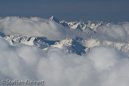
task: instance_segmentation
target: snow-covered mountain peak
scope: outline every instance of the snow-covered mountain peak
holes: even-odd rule
[[[58,23],[59,23],[59,21],[55,16],[51,16],[49,19],[49,20],[54,21]]]
[[[79,55],[82,55],[80,54],[85,53],[85,49],[87,48],[74,39],[66,39],[64,40],[63,40],[59,42],[57,42],[53,45],[52,46],[52,47],[56,47],[67,51],[69,53],[75,53]]]
[[[128,52],[129,50],[129,42],[128,44],[129,38],[128,40],[129,36],[129,23],[126,23],[128,22],[118,25],[117,25],[110,23],[96,22],[98,23],[92,22],[90,21],[86,23],[81,21],[79,22],[76,21],[70,22],[64,20],[59,22],[59,20],[55,17],[53,16],[49,19],[44,19],[35,17],[28,19],[24,19],[15,17],[11,17],[5,18],[0,20],[0,35],[6,39],[10,44],[11,45],[17,43],[25,45],[34,46],[44,50],[46,50],[51,47],[55,47],[65,50],[69,53],[75,53],[81,55],[82,53],[86,53],[89,49],[96,46],[100,46],[113,47],[120,51]],[[54,21],[59,23],[50,22],[48,21]],[[28,34],[30,34],[32,35],[28,35]]]

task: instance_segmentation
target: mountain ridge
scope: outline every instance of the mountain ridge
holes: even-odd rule
[[[75,53],[79,55],[80,55],[87,52],[92,48],[96,46],[100,46],[113,47],[120,51],[128,52],[129,50],[129,43],[127,39],[127,42],[112,41],[113,39],[117,39],[118,38],[113,38],[115,36],[111,34],[113,37],[107,40],[104,38],[105,39],[100,39],[99,36],[96,39],[97,35],[103,35],[100,37],[104,37],[103,34],[104,33],[97,32],[100,28],[98,27],[106,28],[104,27],[111,29],[112,31],[112,27],[121,26],[119,25],[114,25],[110,23],[106,23],[106,24],[102,22],[92,23],[90,20],[87,24],[83,22],[76,22],[78,21],[68,22],[64,20],[60,21],[55,17],[53,15],[51,18],[47,20],[48,19],[43,20],[38,18],[31,18],[31,21],[35,23],[36,20],[36,23],[40,23],[40,22],[44,24],[50,23],[53,25],[50,27],[58,28],[56,25],[60,25],[59,26],[59,30],[62,29],[64,32],[62,32],[64,34],[60,34],[61,36],[66,33],[66,38],[62,39],[54,40],[46,38],[48,37],[42,36],[27,36],[20,34],[14,33],[16,34],[6,35],[1,31],[2,34],[0,35],[2,36],[8,41],[10,45],[14,45],[16,43],[24,44],[25,45],[34,46],[44,50],[46,50],[51,47],[56,47],[66,51],[68,53]],[[22,22],[30,20],[26,20],[26,18],[25,18],[21,20]],[[125,25],[129,23],[124,23],[124,24]],[[108,35],[110,36],[110,33],[106,35]],[[51,30],[50,28],[49,32]],[[121,33],[122,35],[124,34],[122,33]],[[53,22],[48,22],[51,21]],[[117,33],[119,33],[118,31]],[[68,36],[69,35],[71,36]]]

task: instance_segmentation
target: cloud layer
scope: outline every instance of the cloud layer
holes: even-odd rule
[[[28,79],[33,80],[44,80],[45,82],[45,86],[54,86],[52,85],[61,86],[89,86],[112,86],[116,85],[117,86],[128,86],[129,84],[129,77],[128,73],[129,69],[128,64],[129,66],[129,57],[124,53],[118,51],[112,48],[100,47],[96,47],[92,49],[91,50],[87,55],[83,55],[81,56],[74,54],[68,54],[65,52],[57,48],[52,48],[47,51],[44,51],[35,47],[25,46],[24,45],[10,46],[1,36],[0,39],[0,44],[1,42],[0,49],[0,80],[4,80],[8,79],[12,80],[16,79],[20,80],[24,80]],[[0,83],[1,86],[4,84]]]
[[[45,86],[77,86],[128,86],[129,84],[129,73],[128,75],[129,67],[129,55],[127,51],[127,53],[119,51],[113,48],[104,47],[100,46],[91,48],[86,54],[78,55],[73,53],[69,54],[64,50],[62,50],[58,48],[49,48],[46,51],[38,48],[34,46],[25,45],[18,43],[13,45],[13,46],[8,43],[4,38],[5,37],[0,37],[0,82],[1,80],[0,86],[3,86],[3,80],[16,80],[14,79],[21,80],[44,80],[45,84]],[[26,19],[15,17],[7,17],[3,19],[0,19],[0,35],[2,36],[6,35],[19,34],[24,35],[29,37],[36,36],[46,37],[49,38],[48,42],[52,42],[50,41],[49,40],[58,40],[60,41],[66,38],[72,38],[77,41],[79,45],[81,42],[77,40],[85,41],[85,39],[91,39],[91,41],[97,45],[91,38],[93,38],[100,41],[101,42],[105,41],[105,40],[113,42],[121,42],[125,43],[128,42],[129,30],[129,23],[124,23],[119,25],[113,24],[109,24],[99,25],[94,32],[95,33],[90,34],[90,30],[93,31],[94,28],[89,27],[84,28],[84,30],[76,28],[75,30],[69,27],[65,27],[59,23],[49,20],[39,18],[35,17],[35,18]],[[75,42],[70,43],[75,47]],[[68,45],[69,45],[69,41],[64,41]],[[89,31],[89,32],[86,33],[85,31]],[[89,43],[89,45],[93,45],[91,44]],[[4,83],[5,85],[6,86],[6,83]]]
[[[96,24],[92,23],[90,27],[88,27],[88,28],[84,26],[89,26],[82,23],[77,23],[76,25],[72,24],[78,28],[73,30],[69,24],[69,27],[65,27],[59,23],[56,22],[51,20],[39,18],[37,17],[32,17],[29,19],[25,18],[13,17],[5,17],[4,19],[0,19],[0,35],[5,35],[20,34],[26,36],[30,36],[28,37],[35,36],[46,37],[51,40],[62,40],[66,38],[73,38],[80,37],[84,39],[93,38],[98,39],[102,41],[107,40],[117,42],[127,42],[129,39],[129,23],[125,23],[117,25],[118,24],[111,24],[111,23],[100,25],[102,24],[94,26],[94,28],[91,26]],[[96,29],[95,34],[93,30],[94,29]],[[83,25],[83,29],[78,27],[82,27]],[[67,23],[70,24],[70,22]],[[91,27],[92,29],[90,29]]]
[[[35,18],[34,20],[34,17],[31,21],[31,19],[23,19],[16,17],[7,17],[5,18],[0,20],[0,28],[1,32],[2,32],[7,35],[16,34],[21,34],[27,36],[44,36],[48,38],[49,39],[55,40],[60,39],[64,39],[66,35],[65,34],[65,30],[63,29],[66,29],[57,23],[53,21],[42,19]]]
[[[106,40],[119,42],[123,42],[128,41],[129,37],[128,38],[129,34],[129,26],[128,28],[129,23],[124,23],[126,24],[118,25],[114,24],[110,24],[104,25],[97,27],[97,38],[102,40]]]

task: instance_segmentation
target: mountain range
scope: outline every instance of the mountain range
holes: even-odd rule
[[[128,22],[124,22],[119,24],[106,23],[102,22],[95,22],[89,21],[86,23],[87,22],[78,21],[80,22],[75,21],[69,22],[64,20],[60,21],[55,17],[53,16],[49,19],[44,19],[43,22],[48,23],[48,21],[54,22],[54,24],[59,25],[68,31],[66,31],[66,37],[63,39],[50,39],[44,36],[28,36],[21,34],[17,33],[9,34],[5,34],[3,30],[4,29],[0,29],[1,34],[0,34],[10,45],[14,46],[18,44],[33,46],[35,46],[43,50],[47,50],[52,47],[56,47],[61,49],[68,53],[75,53],[79,55],[85,54],[86,53],[92,48],[96,46],[101,46],[112,47],[120,51],[127,52],[129,51],[129,44],[128,37],[127,37],[123,35],[124,33],[121,34],[121,33],[118,28],[119,33],[118,31],[117,33],[117,29],[110,32],[110,31],[105,31],[109,28],[109,30],[111,27],[111,31],[112,30],[112,26],[114,28],[118,26],[119,29],[119,27],[123,26],[122,27],[126,25],[124,24],[128,24]],[[39,19],[37,18],[32,18],[29,20],[33,21],[39,21]],[[23,21],[27,21],[27,18],[19,18]],[[107,29],[103,30],[99,29],[102,28],[107,28]],[[126,33],[128,34],[128,30]],[[110,35],[110,33],[111,33],[113,34]],[[112,33],[113,31],[115,32],[113,33]],[[61,29],[63,28],[58,28]],[[1,18],[0,20],[2,20]],[[35,22],[37,23],[39,22]],[[107,34],[108,32],[109,34]],[[117,35],[118,33],[118,37]],[[105,36],[106,34],[106,38]],[[120,38],[119,36],[120,34]]]

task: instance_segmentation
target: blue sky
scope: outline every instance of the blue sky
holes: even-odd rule
[[[71,21],[75,20],[80,21],[80,20],[85,21],[92,20],[99,21],[112,22],[129,21],[129,0],[0,0],[0,16],[4,17],[9,16],[15,16],[28,17],[35,16],[44,18],[48,18],[53,15],[57,17],[60,20],[64,19],[65,20]]]

